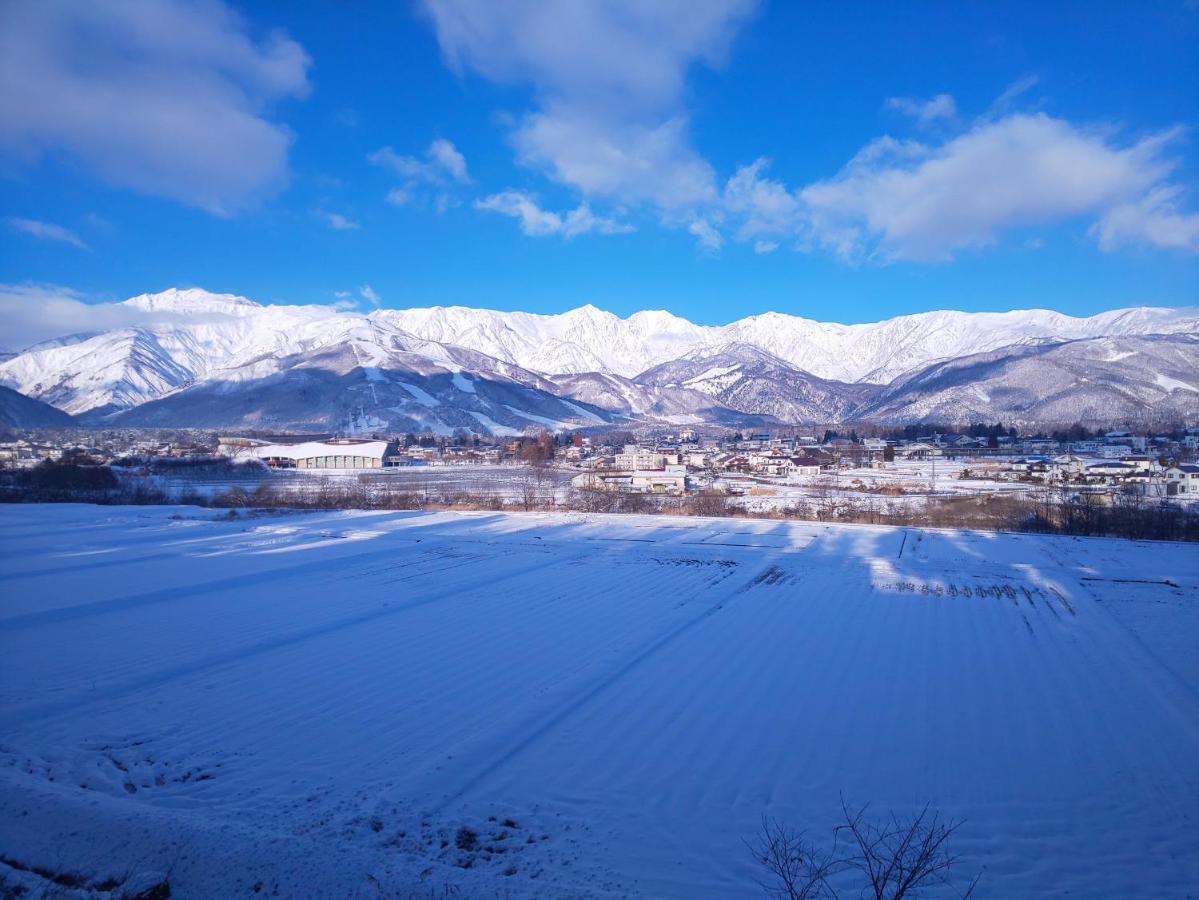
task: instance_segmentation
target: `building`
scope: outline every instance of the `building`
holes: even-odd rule
[[[283,469],[323,469],[350,470],[383,468],[388,457],[394,455],[395,446],[387,441],[339,439],[326,441],[311,441],[295,444],[257,444],[243,448],[239,455],[260,459],[270,467]]]
[[[662,469],[666,463],[664,454],[632,444],[627,444],[621,452],[615,455],[615,468],[624,471],[630,471],[652,469]]]
[[[1110,481],[1123,479],[1137,472],[1137,468],[1131,464],[1115,461],[1107,461],[1089,464],[1085,470],[1085,476],[1088,481]]]
[[[1135,435],[1125,431],[1111,431],[1104,435],[1104,439],[1107,445],[1122,444],[1137,451],[1144,452],[1147,447],[1147,436],[1143,435]]]
[[[1165,474],[1167,495],[1199,495],[1199,465],[1188,464],[1169,467]]]
[[[574,487],[586,490],[604,490],[637,493],[681,495],[686,492],[686,467],[682,465],[667,465],[661,470],[623,471],[609,471],[599,470],[583,473],[574,477],[571,482]]]
[[[749,455],[749,463],[751,470],[757,474],[785,477],[791,473],[792,465],[790,457],[776,452],[769,453],[753,453]]]
[[[821,460],[817,458],[809,456],[793,457],[791,470],[792,474],[803,476],[817,476],[821,473],[822,464]]]

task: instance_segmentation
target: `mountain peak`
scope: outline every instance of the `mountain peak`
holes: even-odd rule
[[[612,313],[603,310],[591,303],[587,303],[562,313],[563,317],[576,318],[586,318],[590,319],[614,317]]]

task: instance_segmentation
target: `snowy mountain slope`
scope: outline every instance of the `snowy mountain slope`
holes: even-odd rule
[[[552,316],[459,307],[351,312],[324,306],[262,305],[236,295],[174,289],[105,305],[101,320],[116,327],[47,340],[0,363],[0,384],[94,421],[205,385],[220,393],[236,383],[273,378],[300,365],[299,359],[338,359],[337,348],[350,348],[363,371],[387,369],[394,354],[401,354],[397,371],[427,375],[464,371],[491,383],[518,383],[540,394],[527,410],[521,403],[505,404],[555,422],[582,421],[607,413],[672,422],[725,421],[748,415],[827,421],[847,416],[872,393],[866,388],[943,361],[1005,348],[1090,338],[1199,332],[1199,310],[1142,308],[1118,310],[1083,319],[1037,310],[994,314],[926,313],[862,325],[835,325],[770,312],[718,327],[697,325],[665,312],[641,312],[624,319],[589,306]],[[477,427],[516,427],[480,409],[470,410],[466,390],[439,398],[436,407],[459,405]],[[700,378],[731,345],[739,356],[753,356],[751,375],[736,376],[731,371]],[[558,395],[568,403],[545,413],[541,395]],[[339,379],[354,370],[339,363],[332,370]],[[332,401],[343,411],[353,398]],[[440,413],[433,428],[449,427]],[[326,418],[334,414],[315,409],[310,415]],[[569,413],[571,401],[585,405]]]
[[[720,398],[691,387],[674,384],[643,383],[615,375],[599,373],[584,373],[576,375],[561,375],[551,377],[560,393],[569,398],[618,413],[631,419],[657,421],[677,425],[708,423],[735,426],[765,426],[779,424],[780,420],[755,408],[744,408],[722,402]]]
[[[712,329],[698,326],[664,311],[642,311],[623,319],[588,305],[555,316],[454,307],[380,311],[374,315],[408,332],[435,341],[463,346],[538,372],[575,374],[594,371],[633,376],[656,364],[713,341]]]
[[[722,326],[698,326],[665,312],[639,312],[625,319],[589,306],[558,315],[539,315],[457,307],[381,311],[375,314],[408,332],[436,341],[462,346],[545,373],[576,374],[594,371],[631,377],[697,349],[740,343],[750,344],[822,379],[885,384],[899,375],[938,360],[1034,340],[1060,340],[1153,333],[1199,333],[1199,310],[1144,307],[1103,313],[1084,319],[1044,310],[1028,310],[999,313],[929,312],[859,325],[824,323],[776,312],[753,316]]]
[[[0,426],[23,428],[54,427],[72,426],[76,423],[69,415],[50,405],[23,395],[9,388],[0,387]]]
[[[447,435],[459,430],[509,436],[545,426],[556,430],[603,424],[614,419],[608,412],[561,399],[539,385],[553,386],[540,377],[492,359],[479,360],[474,352],[417,341],[413,350],[397,334],[383,335],[372,329],[354,329],[340,341],[280,358],[268,355],[236,367],[214,371],[204,380],[133,408],[114,413],[95,412],[84,417],[87,422],[153,427],[179,426],[261,428],[289,430],[394,431],[428,431]]]
[[[935,364],[891,384],[874,400],[855,411],[856,418],[896,422],[941,421],[945,422],[1002,421],[1010,422],[1129,421],[1174,418],[1194,420],[1199,414],[1199,335],[1156,335],[1132,337],[1109,337],[1075,341],[1020,345]]]
[[[846,326],[812,321],[773,312],[744,319],[725,327],[727,338],[753,344],[800,368],[827,379],[885,384],[901,375],[933,362],[1033,341],[1164,333],[1199,333],[1199,309],[1172,309],[1146,307],[1106,312],[1085,319],[1044,310],[1023,310],[1000,313],[931,312],[899,317],[880,322]]]
[[[755,346],[743,343],[732,343],[716,348],[696,350],[678,359],[657,366],[634,379],[637,386],[695,393],[710,398],[721,406],[747,413],[769,416],[784,422],[802,423],[840,421],[875,393],[873,386],[848,384],[820,379]]]
[[[131,325],[92,335],[80,335],[42,343],[0,365],[0,382],[72,413],[130,408],[207,377],[208,373],[269,355],[282,356],[321,345],[334,337],[351,321],[327,307],[261,306],[243,298],[194,290],[171,290],[153,295],[142,295],[115,305],[113,314]]]
[[[176,359],[154,332],[139,328],[124,328],[71,343],[45,347],[20,355],[1,366],[0,379],[21,392],[73,414],[99,409],[116,409],[134,406],[188,383],[195,377],[194,368]]]

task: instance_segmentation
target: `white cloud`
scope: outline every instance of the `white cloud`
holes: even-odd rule
[[[56,285],[26,283],[22,284],[0,284],[0,349],[17,352],[41,341],[77,334],[97,332],[136,326],[167,325],[177,323],[195,323],[202,317],[193,312],[179,312],[168,309],[149,310],[117,302],[87,303],[82,293]],[[221,319],[226,317],[214,312],[210,318]]]
[[[835,177],[794,190],[764,174],[768,162],[760,159],[737,170],[723,189],[721,208],[735,226],[737,239],[773,242],[792,237],[805,249],[821,248],[847,259],[936,261],[950,259],[959,250],[993,245],[1005,231],[1054,225],[1080,217],[1094,222],[1091,232],[1105,252],[1131,242],[1196,251],[1199,217],[1181,211],[1181,191],[1167,182],[1175,166],[1166,151],[1179,134],[1176,129],[1122,144],[1108,131],[1084,129],[1044,114],[1013,114],[999,120],[979,119],[966,131],[937,145],[882,137],[865,146]]]
[[[87,244],[72,231],[62,226],[37,220],[17,217],[9,217],[6,221],[14,229],[40,239],[66,243],[81,249],[90,249]]]
[[[1184,250],[1199,254],[1199,214],[1180,212],[1179,206],[1182,190],[1174,186],[1164,186],[1155,189],[1139,200],[1113,207],[1092,227],[1091,233],[1097,237],[1101,250],[1113,250],[1128,244],[1143,244]]]
[[[1004,115],[1015,105],[1015,101],[1034,87],[1039,83],[1039,77],[1035,75],[1027,75],[1018,79],[1008,86],[990,106],[987,113],[992,118]]]
[[[374,164],[388,168],[409,182],[423,182],[431,184],[443,184],[448,178],[463,183],[469,183],[465,158],[449,140],[436,139],[426,148],[424,159],[398,154],[390,145],[368,154],[368,160]]]
[[[993,244],[1003,230],[1053,223],[1079,216],[1105,216],[1114,209],[1141,202],[1174,168],[1162,153],[1177,132],[1152,135],[1128,146],[1118,146],[1104,133],[1082,129],[1043,114],[1015,114],[995,122],[983,121],[964,134],[936,147],[882,140],[869,145],[834,178],[804,187],[797,195],[802,204],[807,238],[842,255],[875,254],[885,259],[944,260],[960,249]],[[1153,242],[1152,235],[1142,231],[1142,237]]]
[[[369,284],[364,284],[359,289],[359,293],[360,297],[368,302],[374,307],[378,307],[382,304],[382,299],[373,289]]]
[[[887,100],[887,106],[915,119],[921,124],[927,124],[939,119],[952,119],[956,114],[956,107],[953,97],[947,94],[940,94],[928,100],[922,100],[905,97],[892,97]]]
[[[545,168],[554,179],[577,188],[588,196],[603,196],[629,202],[650,201],[665,210],[671,211],[707,203],[714,199],[714,171],[690,146],[684,118],[676,117],[654,125],[619,122],[603,122],[565,110],[529,115],[512,136],[521,162]]]
[[[195,3],[178,0],[129,0],[125,2],[79,3],[66,0],[0,4],[0,154],[27,161],[59,152],[73,156],[110,184],[176,200],[219,214],[229,214],[284,185],[287,175],[291,131],[264,116],[273,101],[307,95],[310,59],[298,43],[277,32],[255,42],[241,19],[219,0]]]
[[[529,195],[519,191],[508,190],[475,201],[474,208],[495,212],[515,218],[519,221],[522,232],[531,236],[543,236],[558,235],[569,239],[583,234],[592,233],[608,235],[627,233],[634,230],[632,226],[607,217],[595,215],[586,201],[564,215],[543,209]]]
[[[670,212],[708,201],[715,197],[714,172],[690,145],[683,97],[687,72],[694,63],[720,65],[734,35],[756,6],[755,0],[612,0],[606,3],[529,0],[423,0],[448,64],[458,72],[470,69],[495,82],[533,85],[537,107],[519,121],[512,133],[519,159],[582,191],[585,196],[601,195],[632,203],[648,201]]]
[[[706,252],[713,254],[717,253],[723,245],[724,239],[718,230],[706,219],[700,218],[692,221],[688,226],[688,231],[697,238],[698,245]]]
[[[461,203],[451,192],[454,185],[471,183],[465,158],[449,140],[440,138],[433,140],[421,158],[398,154],[391,146],[386,146],[368,155],[368,161],[392,171],[403,179],[401,186],[391,189],[386,196],[387,203],[404,207],[415,200],[431,205],[438,215]]]
[[[755,253],[760,254],[767,254],[772,253],[778,249],[779,245],[777,242],[773,241],[760,240],[755,242],[753,248]]]
[[[340,213],[332,212],[319,212],[318,215],[325,220],[329,227],[335,230],[358,230],[361,226]]]
[[[448,173],[456,180],[460,182],[469,182],[465,158],[456,148],[452,142],[440,138],[434,140],[427,151],[430,158],[442,169]]]
[[[777,235],[795,232],[800,212],[800,202],[782,182],[765,178],[762,174],[770,163],[764,157],[739,168],[728,181],[724,189],[722,201],[724,209],[741,220],[738,237],[744,241],[760,235]]]

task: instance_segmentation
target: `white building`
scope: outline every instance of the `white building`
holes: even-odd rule
[[[239,455],[260,459],[270,466],[277,468],[352,470],[382,468],[392,446],[388,441],[332,440],[328,441],[313,441],[294,444],[257,444],[244,448]]]
[[[686,491],[686,467],[682,465],[667,465],[661,470],[623,471],[604,471],[600,470],[583,473],[574,477],[571,482],[574,487],[586,490],[599,490],[622,491],[633,493],[669,494],[680,495]]]
[[[616,469],[627,471],[654,469],[662,469],[666,464],[667,460],[662,453],[632,444],[627,444],[621,452],[616,454],[614,464]]]
[[[749,457],[749,464],[752,470],[757,474],[787,477],[791,473],[792,465],[790,457],[775,453],[751,453]]]
[[[1165,474],[1167,491],[1168,495],[1199,495],[1199,465],[1185,464],[1168,468]]]

